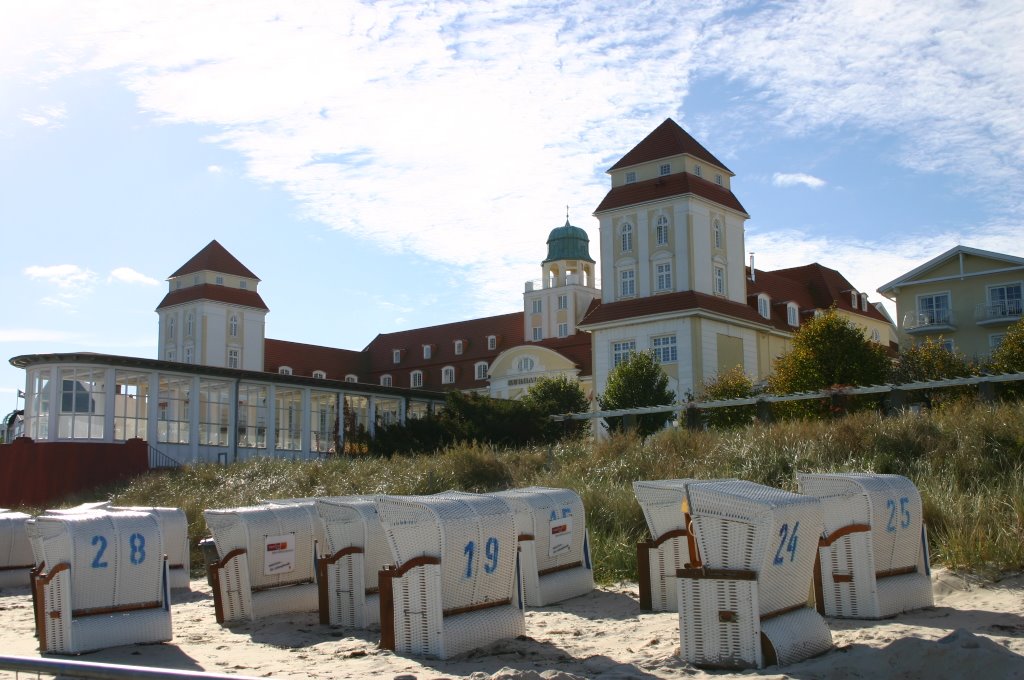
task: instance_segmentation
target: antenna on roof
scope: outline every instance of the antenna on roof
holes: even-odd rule
[[[755,253],[750,251],[749,256],[750,280],[755,282],[756,278],[754,264],[754,257]]]

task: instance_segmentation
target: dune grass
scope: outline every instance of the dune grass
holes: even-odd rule
[[[117,504],[175,506],[186,510],[193,547],[206,533],[202,510],[252,504],[264,499],[357,494],[430,494],[452,489],[480,492],[533,485],[572,488],[584,501],[598,581],[605,582],[636,578],[636,543],[646,537],[647,528],[630,483],[642,479],[735,477],[796,491],[795,472],[860,471],[903,474],[921,489],[933,564],[990,576],[1024,568],[1024,407],[1019,404],[987,405],[957,402],[923,414],[885,418],[873,413],[860,413],[829,421],[790,421],[723,431],[664,431],[645,440],[619,435],[606,442],[568,441],[555,446],[501,451],[478,443],[457,446],[433,454],[388,458],[361,457],[305,462],[265,459],[227,466],[201,465],[144,475],[109,493]],[[202,564],[196,552],[192,563]]]

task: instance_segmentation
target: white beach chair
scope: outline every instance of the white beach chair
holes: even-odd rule
[[[219,560],[209,568],[213,588],[216,620],[222,624],[257,619],[277,614],[318,611],[318,595],[315,580],[315,544],[323,542],[322,525],[313,503],[266,505],[228,509],[204,510],[204,516],[213,536]]]
[[[687,484],[687,499],[694,534],[703,564],[700,568],[681,569],[677,573],[677,594],[680,616],[681,657],[686,661],[703,667],[758,667],[791,664],[831,649],[832,637],[822,616],[808,605],[818,538],[823,526],[823,510],[819,500],[750,482],[731,480]]]
[[[318,578],[320,623],[356,628],[378,627],[380,623],[380,609],[378,579],[379,572],[392,561],[391,551],[372,497],[335,497],[316,500],[316,509],[324,525],[325,544],[322,549],[317,568]]]
[[[919,492],[910,480],[903,476],[860,473],[838,474],[797,474],[801,492],[821,499],[824,507],[825,527],[819,546],[819,559],[815,573],[815,591],[818,610],[829,617],[871,619],[891,617],[899,613],[933,605],[926,531],[922,517],[922,504]]]
[[[519,533],[518,542],[526,605],[533,607],[545,606],[589,593],[594,589],[593,569],[583,503],[579,496],[571,490],[541,487],[528,487],[504,491],[493,494],[509,501],[514,509]]]
[[[95,512],[62,515],[44,515],[29,521],[33,551],[40,555],[40,570],[33,577],[36,630],[41,652],[72,654],[128,644],[170,641],[172,636],[167,565],[159,520],[149,512]]]
[[[641,611],[678,611],[676,579],[677,570],[684,568],[695,568],[701,565],[699,552],[690,527],[690,514],[686,508],[686,485],[702,480],[685,479],[637,481],[633,483],[634,492],[641,507],[648,525],[651,539],[637,544],[638,581]]]
[[[148,512],[155,515],[160,523],[167,553],[170,586],[172,590],[188,590],[190,586],[190,556],[188,540],[188,520],[183,510],[177,508],[163,507],[128,506],[110,506],[108,511],[115,512],[125,511],[136,512]]]
[[[0,514],[0,589],[30,585],[32,569],[35,563],[31,546],[26,531],[26,522],[32,517],[28,514],[3,510]]]
[[[525,614],[519,572],[515,515],[509,502],[497,496],[456,493],[410,497],[380,496],[374,501],[395,561],[379,574],[381,613],[381,646],[399,653],[445,659],[499,640],[513,638],[525,633]]]

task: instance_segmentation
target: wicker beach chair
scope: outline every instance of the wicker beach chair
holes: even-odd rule
[[[278,614],[317,611],[319,602],[315,577],[315,545],[323,542],[322,525],[313,503],[303,503],[206,510],[204,516],[213,536],[219,560],[209,567],[213,589],[216,619],[220,624],[257,619]]]
[[[125,511],[134,512],[147,512],[155,515],[159,521],[164,538],[166,552],[168,560],[169,583],[172,590],[188,590],[190,586],[190,556],[188,540],[188,521],[184,511],[178,508],[162,507],[122,506],[110,506],[108,511],[115,512]]]
[[[528,487],[504,491],[493,494],[509,501],[515,512],[519,534],[518,539],[521,571],[524,583],[525,605],[533,607],[545,606],[589,593],[594,589],[593,568],[582,500],[575,492],[565,489],[538,487]]]
[[[378,582],[378,574],[393,558],[372,497],[335,497],[316,500],[316,509],[324,525],[325,541],[318,564],[319,611],[321,623],[356,628],[372,628],[380,625],[380,608]]]
[[[821,499],[824,508],[825,526],[819,545],[819,561],[814,572],[817,609],[826,616],[841,618],[876,619],[890,617],[899,613],[933,605],[926,531],[922,517],[922,504],[919,492],[910,480],[900,475],[854,473],[850,474],[797,474],[801,492]]]
[[[172,636],[167,563],[161,526],[153,513],[95,511],[86,513],[41,516],[29,521],[33,551],[40,556],[39,570],[33,573],[33,600],[39,649],[45,653],[74,654],[127,644],[170,641]]]
[[[24,513],[2,510],[0,514],[0,589],[30,585],[32,569],[35,563],[32,550],[26,530],[26,522],[31,519],[30,515]]]
[[[379,573],[381,612],[381,647],[403,654],[445,659],[490,643],[525,634],[525,619],[517,550],[517,530],[513,508],[505,499],[492,495],[449,493],[432,496],[403,497],[380,496],[374,501],[395,562]]]
[[[791,664],[831,649],[832,637],[822,616],[808,605],[818,538],[823,526],[823,510],[819,500],[750,482],[733,480],[687,484],[687,497],[694,535],[702,560],[702,567],[678,570],[676,582],[680,617],[681,658],[703,667],[758,667]]]

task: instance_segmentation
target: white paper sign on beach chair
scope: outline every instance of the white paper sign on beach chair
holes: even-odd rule
[[[825,527],[819,545],[819,560],[815,572],[815,593],[818,610],[829,617],[871,619],[891,617],[899,613],[933,605],[926,531],[923,521],[921,497],[913,482],[900,475],[859,473],[832,473],[828,474],[797,474],[801,492],[821,499],[824,505]]]
[[[94,511],[60,516],[44,515],[31,520],[30,538],[36,544],[33,548],[42,558],[40,571],[33,576],[34,602],[40,650],[45,653],[79,653],[128,644],[169,641],[172,637],[167,564],[159,520],[152,513]]]
[[[0,514],[0,589],[24,586],[28,586],[31,581],[31,572],[35,563],[31,546],[26,531],[26,522],[32,517],[25,513],[2,510]]]
[[[380,626],[380,612],[378,578],[379,572],[392,561],[391,552],[372,497],[330,497],[316,500],[316,509],[324,525],[325,543],[318,562],[319,609],[320,623],[361,629]]]
[[[319,602],[316,582],[314,546],[323,542],[322,524],[311,499],[310,502],[205,510],[204,516],[213,536],[219,560],[208,568],[213,588],[216,620],[221,624],[257,619],[278,614],[317,611]]]
[[[701,667],[758,667],[791,664],[832,649],[832,637],[822,616],[808,604],[819,535],[823,527],[823,508],[817,499],[750,482],[733,480],[687,484],[687,498],[693,529],[703,563],[700,568],[681,569],[677,573],[681,650],[682,659]]]
[[[545,606],[589,593],[594,589],[593,568],[583,502],[572,490],[541,487],[527,487],[499,492],[493,494],[509,501],[515,510],[519,536],[520,563],[525,587],[526,606],[534,607]]]
[[[513,638],[525,633],[524,605],[519,574],[516,525],[513,509],[505,499],[492,495],[451,493],[417,497],[377,496],[375,503],[395,562],[380,573],[381,647],[403,654],[445,659],[499,640]]]

